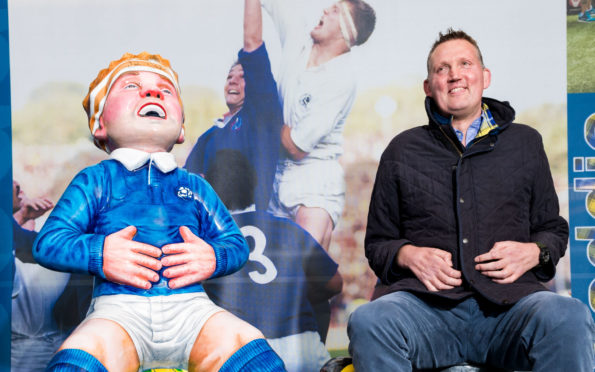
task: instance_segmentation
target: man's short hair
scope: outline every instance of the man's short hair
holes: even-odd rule
[[[357,40],[355,40],[354,45],[360,45],[367,41],[375,27],[376,16],[373,8],[365,2],[361,0],[345,0],[350,6],[353,19],[357,32]]]
[[[226,149],[216,151],[215,156],[209,161],[205,179],[208,181],[224,204],[230,210],[242,210],[254,204],[254,192],[257,182],[257,175],[252,165],[246,157],[238,150]]]
[[[464,40],[468,42],[474,46],[477,52],[479,60],[480,60],[482,67],[485,67],[480,49],[476,41],[472,37],[462,30],[454,30],[452,27],[447,29],[446,33],[439,32],[438,39],[434,43],[428,55],[427,60],[427,69],[428,75],[430,72],[430,61],[432,54],[439,45],[448,41],[455,40]]]

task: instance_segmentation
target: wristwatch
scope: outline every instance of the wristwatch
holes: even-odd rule
[[[546,265],[550,262],[550,253],[548,249],[545,245],[538,242],[534,243],[539,247],[540,251],[539,256],[539,263],[536,267],[542,267]]]

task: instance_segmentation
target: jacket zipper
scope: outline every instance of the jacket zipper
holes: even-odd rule
[[[456,166],[455,173],[459,172],[458,171],[458,167],[459,163],[463,158],[463,154],[458,147],[453,141],[445,132],[443,128],[439,124],[439,128],[443,134],[453,146],[459,155],[459,160]],[[462,245],[460,240],[458,244],[459,248],[457,254],[457,261],[459,264],[461,271],[463,270],[463,264],[462,260],[463,252],[464,247]],[[456,217],[458,221],[460,214],[460,207],[458,201],[456,204]],[[473,145],[482,141],[488,136],[486,135],[473,142],[467,149],[473,146]],[[462,234],[460,221],[459,220],[458,227],[459,225],[458,232],[459,239],[462,239]],[[460,198],[458,187],[458,183],[457,182],[456,197],[457,202]],[[471,287],[473,287],[473,280],[467,279]]]
[[[463,157],[463,153],[460,151],[458,147],[453,141],[444,131],[444,130],[440,124],[438,127],[446,138],[453,146],[459,155],[460,159],[461,158]],[[482,141],[489,136],[487,134],[482,137],[481,137],[476,141],[471,143],[471,144],[467,149],[471,148],[473,145]]]
[[[453,146],[461,158],[462,158],[462,152],[460,151],[458,147],[452,140],[444,131],[440,123],[438,127],[443,134],[447,139]]]

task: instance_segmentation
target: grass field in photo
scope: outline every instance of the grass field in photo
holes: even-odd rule
[[[567,18],[567,76],[568,84],[567,89],[568,93],[576,93],[595,92],[595,75],[592,68],[595,62],[595,22],[588,23],[578,22],[578,15],[569,15]]]

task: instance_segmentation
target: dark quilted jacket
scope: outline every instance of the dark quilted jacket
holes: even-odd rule
[[[466,149],[461,145],[451,127],[438,124],[433,117],[433,101],[427,97],[425,102],[430,124],[408,130],[396,136],[390,143],[381,158],[370,205],[365,242],[365,251],[371,267],[380,279],[374,297],[400,290],[422,293],[430,293],[411,271],[400,268],[394,262],[400,247],[409,243],[419,246],[439,248],[451,252],[455,270],[462,270],[464,286],[438,292],[433,294],[456,300],[476,293],[494,303],[504,305],[512,304],[528,294],[545,289],[541,282],[551,279],[555,273],[555,265],[565,252],[568,236],[568,224],[559,214],[558,202],[540,134],[529,126],[513,123],[515,113],[508,103],[484,98],[499,128],[480,138],[476,138]],[[490,250],[495,242],[506,240],[525,242],[539,242],[548,248],[552,259],[547,266],[529,271],[512,284],[498,284],[475,270],[474,257]]]

